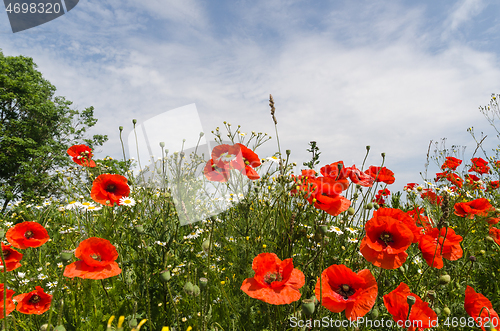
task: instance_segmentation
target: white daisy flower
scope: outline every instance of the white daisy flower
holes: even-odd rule
[[[70,210],[74,209],[79,208],[81,207],[81,203],[76,201],[72,201],[64,207],[66,208],[64,209]]]
[[[343,234],[344,232],[339,228],[335,226],[332,226],[329,230],[329,232],[334,232],[339,235]]]
[[[354,228],[349,227],[349,228],[344,229],[346,230],[352,234],[354,234],[358,233],[359,230],[358,230]]]
[[[270,156],[272,157],[267,157],[265,160],[271,161],[277,163],[279,163],[279,158],[276,156]]]
[[[134,199],[130,197],[122,197],[119,201],[119,205],[124,205],[128,207],[131,207],[135,205],[136,203]]]
[[[357,243],[359,240],[356,238],[349,238],[348,241],[350,243]]]

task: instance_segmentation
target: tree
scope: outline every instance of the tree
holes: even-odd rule
[[[3,203],[2,212],[6,209],[8,202],[18,198],[29,199],[34,199],[40,196],[49,196],[56,195],[59,191],[59,186],[57,180],[52,174],[58,169],[68,166],[71,162],[65,151],[73,144],[82,141],[91,147],[100,146],[108,139],[106,135],[95,135],[90,139],[85,139],[85,133],[87,129],[95,125],[97,121],[93,116],[94,107],[89,107],[81,112],[70,108],[72,103],[64,98],[54,96],[56,89],[50,82],[43,78],[32,58],[21,56],[4,56],[0,49],[0,199]]]

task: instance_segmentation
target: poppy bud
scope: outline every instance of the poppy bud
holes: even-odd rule
[[[381,155],[384,159],[386,155],[385,152],[382,152]]]
[[[0,229],[0,238],[3,238],[5,234],[5,230],[4,229]]]
[[[438,280],[438,284],[442,285],[446,285],[446,284],[450,283],[451,279],[450,275],[444,274],[445,275],[441,275]]]
[[[210,239],[205,239],[207,240],[203,241],[202,246],[202,250],[206,253],[208,253],[210,246]]]
[[[313,300],[311,299],[304,299],[302,302],[302,310],[305,316],[309,318],[310,317],[311,317],[314,312],[315,308],[315,305]]]
[[[164,142],[160,142],[159,144],[161,148],[164,148],[165,147],[165,143]]]
[[[183,288],[186,293],[190,295],[193,295],[194,293],[194,286],[191,282],[187,282],[184,286]]]
[[[377,308],[373,308],[371,312],[371,316],[373,319],[377,319],[379,315],[379,310]]]
[[[199,136],[202,137],[204,136],[204,132],[200,132]]]
[[[493,242],[494,242],[494,239],[492,237],[488,236],[487,235],[485,239],[488,241]]]
[[[171,275],[169,270],[163,270],[160,274],[160,278],[163,282],[167,282],[171,279]]]
[[[66,263],[72,260],[73,254],[71,251],[63,251],[60,253],[60,257],[62,261],[62,262]]]
[[[137,122],[136,118],[135,120],[134,118],[132,121],[134,125],[135,126]]]
[[[367,151],[369,151],[371,147],[369,146],[371,145],[367,145],[366,148]]]
[[[484,256],[486,254],[485,250],[480,250],[480,254]]]
[[[146,231],[144,231],[144,227],[142,225],[138,225],[134,227],[136,228],[135,229],[138,234],[142,234]]]
[[[371,203],[369,203],[366,205],[366,209],[370,210],[374,207],[373,203],[369,202]]]
[[[48,330],[48,324],[44,324],[40,327],[40,331],[44,331]]]
[[[437,315],[440,315],[441,313],[441,309],[437,307],[434,309],[434,310]]]
[[[417,299],[413,296],[409,295],[408,297],[407,295],[407,303],[409,304],[410,308],[415,304],[416,300]]]
[[[328,233],[328,227],[325,225],[320,225],[319,228],[320,232],[324,235]]]
[[[443,310],[444,315],[449,316],[451,315],[451,311],[449,307],[445,307]]]
[[[470,256],[469,259],[471,262],[476,262],[477,260],[478,259],[474,256]]]
[[[429,290],[427,293],[427,297],[432,300],[434,300],[436,297],[436,292],[432,290]]]
[[[119,126],[119,130],[122,131],[123,131],[123,126]]]
[[[374,203],[373,206],[377,211],[380,207],[381,206],[377,203]]]
[[[355,209],[353,207],[349,207],[347,211],[349,215],[354,215],[355,213]]]
[[[200,294],[200,287],[198,285],[194,285],[193,288],[193,295],[195,296],[199,296]]]
[[[55,331],[66,331],[65,327],[63,325],[59,325],[55,327],[54,330]]]
[[[138,324],[137,319],[133,318],[128,322],[128,323],[131,328],[135,328]]]
[[[358,193],[354,193],[353,195],[353,199],[357,199],[359,197]]]
[[[207,287],[208,283],[208,279],[204,277],[203,277],[199,279],[199,285],[202,290],[203,290]]]

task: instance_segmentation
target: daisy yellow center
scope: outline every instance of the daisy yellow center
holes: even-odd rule
[[[35,304],[41,301],[41,297],[40,296],[35,294],[36,295],[34,295],[30,298],[29,302]]]
[[[29,230],[27,231],[26,231],[24,235],[26,239],[30,239],[35,236],[34,235],[33,231]]]
[[[282,281],[282,277],[281,274],[277,273],[270,273],[272,272],[268,273],[264,276],[264,281],[269,285],[276,281]]]
[[[346,300],[356,292],[353,288],[346,284],[342,284],[336,292],[339,294]]]
[[[89,256],[91,257],[91,258],[97,261],[101,261],[101,256],[97,254],[93,254]]]

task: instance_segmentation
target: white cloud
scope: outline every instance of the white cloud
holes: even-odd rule
[[[481,13],[485,6],[484,0],[462,0],[455,5],[447,20],[444,22],[445,28],[443,34],[445,38],[450,36],[450,34],[456,30],[462,25],[469,21],[475,16]]]

